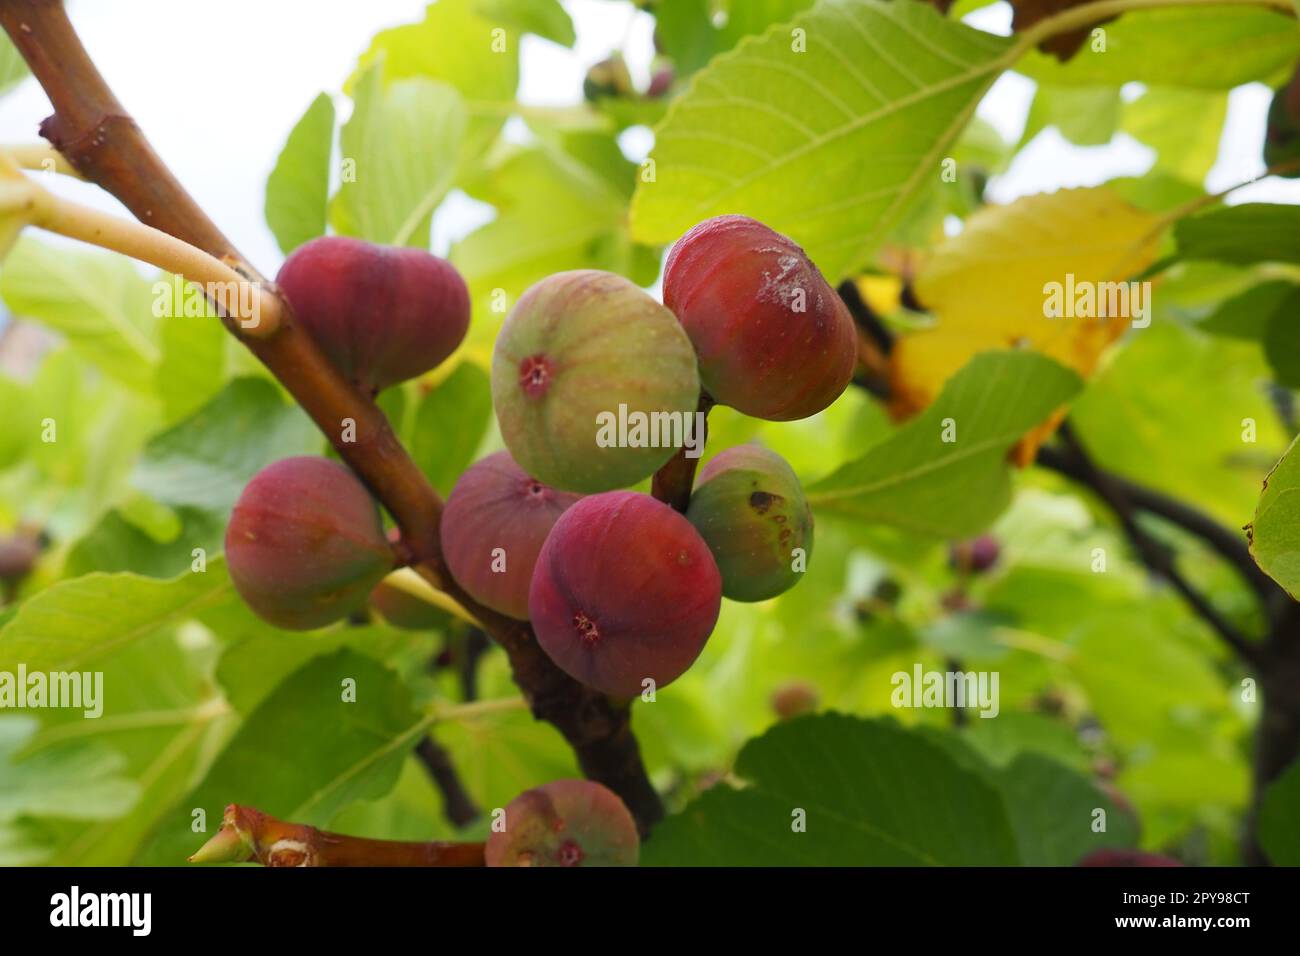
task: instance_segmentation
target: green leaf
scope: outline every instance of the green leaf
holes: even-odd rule
[[[891,720],[867,720],[832,713],[783,722],[743,747],[737,759],[736,773],[749,783],[743,790],[717,785],[680,813],[661,823],[643,849],[643,865],[883,865],[1015,865],[1018,861],[1015,839],[1001,795],[978,774],[960,766],[953,757],[916,732],[906,730]],[[794,831],[797,810],[806,813],[806,832]]]
[[[808,489],[807,497],[816,515],[832,513],[870,523],[882,523],[926,535],[958,537],[981,531],[1009,502],[1011,489],[1006,454],[1019,439],[1077,393],[1082,383],[1076,374],[1038,353],[1006,351],[979,354],[949,380],[934,404],[860,459],[845,466]],[[944,441],[945,420],[955,423],[956,441]]]
[[[656,36],[665,54],[672,58],[679,77],[685,77],[706,65],[711,58],[734,47],[745,36],[761,33],[774,23],[787,21],[813,5],[816,0],[740,0],[729,5],[725,19],[719,26],[714,23],[714,4],[707,0],[670,0],[655,6]]]
[[[451,375],[422,398],[416,412],[414,430],[410,445],[412,457],[437,490],[444,495],[449,494],[457,478],[473,460],[474,454],[481,443],[492,416],[492,402],[488,376],[480,367],[468,362],[462,362]]]
[[[1300,206],[1262,203],[1251,203],[1220,208],[1177,222],[1173,228],[1179,256],[1185,259],[1207,259],[1246,265],[1262,262],[1300,263]]]
[[[1300,454],[1295,451],[1297,442],[1293,442],[1265,479],[1253,521],[1247,530],[1250,540],[1250,551],[1257,564],[1295,598],[1300,599]]]
[[[440,0],[427,6],[424,21],[376,33],[348,85],[350,89],[371,64],[382,60],[384,80],[388,84],[408,78],[425,78],[449,84],[459,91],[471,115],[466,129],[464,158],[469,159],[482,153],[496,137],[513,105],[519,78],[519,37],[493,35],[501,27],[475,13],[475,0]]]
[[[1192,184],[1201,184],[1218,157],[1220,141],[1227,112],[1228,91],[1209,91],[1169,87],[1150,87],[1136,100],[1123,106],[1120,128],[1157,152],[1156,167]]]
[[[193,415],[152,439],[143,451],[130,480],[137,489],[170,506],[198,508],[224,516],[233,505],[245,483],[267,464],[289,456],[319,452],[323,441],[312,423],[297,405],[287,404],[276,387],[263,379],[246,378],[233,380],[219,395]]]
[[[1150,328],[1133,331],[1124,348],[1099,373],[1071,411],[1071,421],[1085,446],[1102,467],[1138,482],[1195,503],[1216,516],[1229,527],[1241,527],[1257,500],[1263,477],[1287,441],[1269,398],[1258,383],[1270,374],[1255,345],[1202,335],[1157,315]],[[1256,444],[1242,443],[1243,419],[1254,419]],[[1167,373],[1172,367],[1181,370],[1175,377]],[[1153,381],[1160,381],[1160,390],[1152,390]]]
[[[1106,50],[1094,52],[1090,42],[1063,65],[1055,57],[1034,50],[1017,64],[1015,69],[1038,81],[1055,85],[1120,84],[1131,81],[1153,84],[1227,90],[1247,82],[1272,80],[1300,55],[1300,35],[1294,19],[1273,11],[1227,6],[1216,8],[1197,7],[1126,11],[1118,20],[1104,25]]]
[[[1294,762],[1276,779],[1266,789],[1259,817],[1258,834],[1260,844],[1274,866],[1300,866],[1300,760]]]
[[[95,573],[57,583],[31,597],[0,631],[0,670],[16,671],[20,662],[29,672],[86,670],[161,629],[187,619],[203,609],[231,598],[234,592],[221,558],[209,560],[206,573],[185,573],[165,582],[128,573]]]
[[[1250,341],[1262,341],[1273,318],[1279,315],[1294,315],[1300,311],[1300,287],[1292,282],[1277,280],[1258,284],[1237,295],[1221,302],[1213,313],[1195,326],[1198,330],[1225,337]]]
[[[454,181],[465,131],[466,116],[460,95],[450,85],[423,78],[407,79],[383,86],[380,68],[374,66],[361,75],[354,89],[354,111],[340,133],[345,176],[331,207],[332,221],[338,232],[377,243],[428,248],[431,215]]]
[[[162,322],[161,337],[162,354],[155,377],[155,389],[162,401],[167,424],[173,423],[191,414],[218,393],[228,380],[229,368],[227,347],[231,344],[228,334],[218,318],[209,309],[209,316],[202,318],[171,318]]]
[[[6,92],[30,73],[22,57],[7,36],[0,35],[0,93]]]
[[[162,355],[156,341],[158,320],[154,317],[152,284],[138,273],[129,259],[115,254],[56,246],[24,237],[12,250],[0,274],[0,293],[11,312],[41,323],[66,337],[75,351],[117,382],[131,388],[149,390]]]
[[[501,24],[519,33],[531,33],[566,47],[572,47],[577,38],[572,20],[558,0],[477,0],[473,7],[474,12],[485,19]]]
[[[468,193],[497,207],[497,218],[473,232],[452,248],[450,258],[468,282],[475,308],[475,322],[470,334],[471,351],[483,365],[490,361],[494,339],[507,310],[531,284],[555,272],[586,267],[625,274],[641,285],[651,285],[658,271],[658,254],[633,244],[627,233],[625,193],[616,183],[605,152],[598,163],[594,148],[583,153],[594,167],[547,143],[539,147],[506,151],[498,163],[485,169],[480,177],[465,184]],[[627,176],[630,181],[633,167],[625,162]]]
[[[1055,127],[1066,140],[1080,146],[1102,145],[1108,143],[1115,132],[1120,114],[1120,99],[1118,86],[1080,87],[1055,87],[1048,84],[1040,84],[1036,91],[1021,139],[1021,145],[1027,144],[1042,130],[1050,126]]]
[[[112,819],[128,811],[140,795],[140,787],[120,774],[126,761],[111,749],[91,743],[77,742],[23,756],[19,753],[37,731],[37,721],[26,717],[11,716],[0,718],[0,775],[4,780],[4,787],[0,789],[0,822],[10,823],[20,817],[55,817],[78,820]]]
[[[812,10],[743,43],[699,72],[656,130],[655,181],[640,181],[631,211],[633,236],[642,242],[670,243],[702,219],[731,212],[750,215],[797,240],[832,282],[863,263],[921,190],[939,183],[941,163],[983,95],[1008,62],[1017,42],[945,20],[933,7],[911,0],[892,2],[824,0]]]
[[[211,827],[218,822],[227,803],[246,804],[293,822],[322,826],[354,800],[379,798],[394,785],[406,756],[432,721],[413,710],[407,690],[394,673],[367,657],[345,650],[309,663],[285,681],[250,714],[201,783],[178,807],[165,815],[153,840],[144,848],[138,863],[178,866],[205,838],[191,830],[192,810],[202,808]],[[355,686],[355,701],[344,700],[346,686]]]
[[[130,522],[118,508],[106,512],[95,526],[74,544],[66,559],[65,572],[70,578],[95,572],[129,572],[155,578],[171,578],[189,570],[194,559],[193,550],[200,547],[212,554],[220,551],[225,530],[225,520],[211,512],[186,508],[174,513],[179,522],[174,533],[161,541]]]
[[[321,93],[314,100],[292,130],[267,181],[265,203],[265,217],[283,252],[289,253],[302,244],[325,233],[335,115],[333,102],[327,94]]]

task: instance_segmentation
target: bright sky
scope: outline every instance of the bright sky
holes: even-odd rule
[[[372,35],[382,28],[421,19],[426,0],[222,0],[221,4],[186,0],[71,0],[72,16],[85,43],[112,87],[177,175],[238,245],[264,271],[273,273],[282,257],[262,218],[264,184],[290,128],[318,91],[337,92]],[[623,45],[634,75],[644,81],[651,56],[652,20],[628,4],[601,0],[563,0],[577,26],[578,41],[573,51],[527,36],[522,47],[521,100],[536,104],[567,104],[578,98],[586,68],[616,47]],[[1142,173],[1152,162],[1152,152],[1122,134],[1106,147],[1072,147],[1051,130],[1039,136],[1007,175],[992,183],[992,198],[1004,202],[1024,194]],[[1206,182],[1218,190],[1263,171],[1258,155],[1270,93],[1257,85],[1234,90],[1219,161]],[[31,79],[0,102],[0,142],[35,142],[37,123],[49,112],[48,100]],[[998,82],[978,111],[1009,139],[1019,138],[1033,89],[1033,83],[1011,74]],[[436,249],[484,221],[479,205],[460,200],[440,212],[435,231]],[[1239,192],[1235,198],[1300,202],[1300,182],[1271,180]],[[973,14],[971,20],[984,29],[1007,32],[1010,8],[1001,3]],[[60,180],[58,189],[111,210],[117,204],[90,186]],[[632,130],[623,139],[625,150],[638,159],[652,141],[646,130]]]

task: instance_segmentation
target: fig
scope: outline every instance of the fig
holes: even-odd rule
[[[435,368],[453,353],[467,333],[470,317],[470,299],[465,281],[450,263],[420,249],[387,247],[347,237],[329,236],[314,239],[295,249],[282,266],[276,279],[300,326],[314,339],[331,363],[361,390],[370,395]]]
[[[496,342],[491,379],[494,404],[504,442],[519,466],[545,483],[562,490],[589,493],[607,491],[638,483],[664,464],[693,435],[700,381],[690,341],[670,312],[627,279],[606,272],[581,270],[554,274],[531,287],[514,306]]]
[[[245,486],[233,510],[224,540],[229,572],[240,596],[259,616],[278,627],[293,630],[313,629],[340,619],[362,607],[373,587],[393,568],[393,554],[383,530],[378,507],[363,484],[343,465],[321,457],[302,456],[283,459],[264,468]]]
[[[423,631],[443,630],[453,621],[452,616],[447,612],[385,581],[381,581],[372,590],[369,597],[370,606],[391,626],[402,630]]]
[[[441,523],[442,548],[452,576],[477,602],[519,620],[527,619],[529,589],[537,556],[553,525],[563,512],[579,499],[579,495],[555,490],[522,471],[507,451],[498,452],[474,464],[460,476],[447,500]]]
[[[780,720],[787,720],[814,712],[819,705],[820,699],[816,687],[804,681],[793,680],[779,686],[771,695],[770,702],[773,710]]]
[[[857,334],[849,310],[799,246],[789,239],[751,218],[731,214],[707,220],[690,229],[672,248],[665,267],[664,303],[680,320],[696,349],[703,386],[712,399],[753,417],[777,421],[807,418],[830,405],[848,386],[856,364]]]
[[[490,867],[516,866],[549,867],[598,866],[636,866],[639,852],[639,837],[634,819],[619,797],[601,784],[585,780],[567,779],[552,782],[524,792],[511,801],[504,809],[504,829],[494,829],[485,845],[485,862]]]
[[[813,545],[813,518],[796,475],[782,457],[760,446],[749,444],[726,449],[708,462],[701,471],[687,510],[687,517],[706,542],[720,569],[723,595],[735,601],[752,602],[775,597],[794,586],[805,567]]]
[[[585,685],[612,696],[628,699],[643,691],[647,677],[658,689],[680,676],[699,656],[716,622],[721,604],[721,577],[707,546],[686,518],[667,505],[645,494],[615,491],[583,498],[561,515],[541,549],[530,587],[529,613],[539,644],[561,669]]]
[[[986,534],[967,541],[956,542],[950,547],[949,564],[953,569],[965,573],[983,573],[993,568],[1000,556],[1000,547],[997,538],[991,535]]]

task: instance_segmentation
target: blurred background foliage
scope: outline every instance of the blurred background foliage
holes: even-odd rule
[[[953,461],[916,438],[930,418],[899,422],[862,387],[809,421],[766,424],[717,408],[707,453],[755,439],[785,455],[812,493],[818,522],[810,570],[792,592],[755,606],[728,603],[699,663],[633,715],[646,762],[676,815],[646,847],[647,862],[902,862],[1070,864],[1097,846],[1142,846],[1197,864],[1235,863],[1251,790],[1249,751],[1259,703],[1242,697],[1245,672],[1178,596],[1132,558],[1112,514],[1086,491],[1044,468],[1010,472],[1003,460],[1018,438],[1068,400],[1075,431],[1103,467],[1191,503],[1233,529],[1252,520],[1263,480],[1293,436],[1294,287],[1298,257],[1272,247],[1235,258],[1159,233],[1139,269],[1161,259],[1151,327],[1060,348],[1033,341],[1043,319],[983,306],[961,321],[908,308],[906,290],[941,246],[960,257],[960,222],[981,213],[1008,244],[993,286],[1038,281],[1018,257],[1047,245],[1066,263],[1105,222],[1045,238],[984,203],[985,185],[1045,128],[1077,144],[1105,143],[1123,130],[1157,153],[1145,176],[1071,194],[1039,224],[1049,232],[1081,204],[1120,202],[1154,221],[1203,194],[1233,86],[1286,83],[1300,49],[1295,20],[1260,9],[1146,11],[1108,24],[1110,53],[1065,61],[1032,51],[1015,66],[1040,83],[1018,144],[968,114],[988,86],[974,80],[910,106],[898,102],[965,66],[992,82],[1013,43],[957,24],[984,2],[963,0],[945,17],[917,1],[643,0],[658,22],[652,85],[635,87],[612,48],[569,107],[519,106],[519,37],[571,45],[574,24],[558,0],[437,0],[422,21],[379,32],[350,74],[306,107],[266,184],[266,217],[284,252],[326,231],[427,248],[432,218],[453,189],[491,207],[491,217],[449,250],[472,289],[475,322],[463,351],[436,373],[386,392],[380,401],[418,463],[444,494],[467,464],[499,447],[485,371],[504,312],[532,282],[560,269],[605,268],[654,286],[665,245],[695,220],[720,211],[752,213],[803,242],[833,282],[852,279],[886,328],[949,352],[894,372],[952,409],[992,444],[982,459]],[[2,267],[0,296],[11,313],[0,380],[0,533],[44,535],[48,545],[0,610],[0,668],[103,670],[108,696],[101,720],[50,710],[0,717],[0,863],[175,864],[199,845],[193,808],[214,828],[226,802],[250,803],[282,817],[367,836],[428,840],[456,835],[412,747],[429,732],[447,750],[480,808],[503,807],[520,789],[579,773],[563,739],[520,706],[502,653],[471,654],[467,626],[450,618],[424,631],[398,630],[377,617],[308,634],[277,632],[240,605],[219,558],[227,515],[241,487],[262,465],[294,453],[327,453],[323,438],[211,316],[156,315],[156,277],[117,257],[23,237]],[[891,675],[916,666],[999,672],[1000,716],[893,707]],[[1224,616],[1252,635],[1262,627],[1247,587],[1194,540],[1158,522],[1149,530],[1178,549],[1181,567]],[[799,168],[759,176],[747,165],[798,138],[876,103],[898,120],[866,124]],[[1269,845],[1279,863],[1296,853],[1300,782],[1293,767],[1266,808]],[[802,16],[814,43],[804,80],[754,70],[745,58],[790,43],[786,22]],[[1001,545],[996,566],[977,576],[951,566],[948,543],[986,527]],[[788,807],[810,801],[844,823],[790,840]],[[656,125],[655,176],[619,145],[621,132]],[[1025,336],[1074,372],[1023,349],[975,369],[969,358]],[[339,678],[358,679],[356,722],[336,718]],[[11,47],[0,43],[0,81],[9,86],[24,75]],[[774,118],[716,109],[717,97],[756,102]],[[934,477],[909,483],[905,463],[930,467]],[[826,88],[789,106],[811,76]],[[846,183],[865,191],[857,204],[832,191]],[[937,171],[947,155],[961,172],[949,183]],[[1093,809],[1107,810],[1107,832],[1092,832]],[[526,124],[527,137],[502,137],[506,122]],[[196,548],[206,551],[206,572],[191,574]]]

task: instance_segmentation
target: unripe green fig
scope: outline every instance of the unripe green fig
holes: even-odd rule
[[[628,279],[606,272],[583,270],[558,273],[540,281],[525,293],[508,316],[496,342],[491,374],[493,399],[503,439],[518,465],[541,482],[562,490],[590,493],[625,487],[645,479],[670,459],[679,445],[694,434],[694,415],[699,399],[699,376],[691,343],[671,313]]]
[[[686,514],[708,545],[721,571],[723,595],[735,601],[754,602],[774,597],[793,587],[806,567],[813,546],[813,518],[797,476],[781,456],[756,444],[747,444],[724,450],[702,468]]]
[[[387,247],[347,237],[329,236],[308,241],[286,259],[276,279],[299,324],[310,335],[333,365],[367,395],[432,370],[448,358],[464,339],[470,320],[470,299],[464,280],[450,263],[416,248]]]
[[[715,561],[701,537],[681,514],[646,494],[616,491],[583,498],[562,514],[544,543],[532,579],[529,600],[530,619],[539,644],[560,668],[583,684],[609,695],[627,699],[643,692],[647,679],[660,689],[685,672],[700,654],[718,618],[721,600],[721,581]]]
[[[339,620],[363,606],[372,588],[391,570],[395,559],[383,529],[377,505],[361,482],[344,466],[322,457],[302,456],[282,460],[265,467],[246,485],[232,512],[224,542],[230,575],[240,596],[262,618],[279,627],[292,630],[314,629]]]
[[[535,563],[546,538],[559,516],[581,496],[546,486],[521,469],[505,450],[477,462],[461,475],[448,498],[441,522],[441,545],[453,578],[478,602],[512,618],[523,620],[528,618],[528,594]]]
[[[848,386],[857,362],[857,332],[846,306],[797,244],[748,216],[728,215],[707,220],[690,229],[673,247],[665,264],[664,301],[682,323],[698,353],[700,373],[705,390],[717,402],[762,419],[781,421],[806,418],[829,406]]]
[[[603,786],[592,781],[571,779],[557,781],[523,792],[504,808],[504,829],[493,831],[486,842],[485,859],[489,867],[521,866],[536,867],[612,866],[635,866],[639,856],[639,839],[634,819],[619,797]]]

